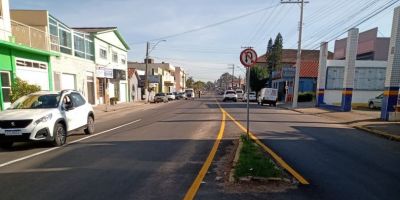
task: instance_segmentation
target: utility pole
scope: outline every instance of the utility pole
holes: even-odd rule
[[[302,39],[303,19],[303,15],[304,5],[305,3],[309,3],[309,1],[299,0],[296,1],[286,0],[287,1],[281,0],[281,3],[291,3],[300,4],[301,9],[300,12],[299,34],[298,41],[298,47],[296,65],[296,70],[294,88],[293,101],[292,108],[297,108],[298,100],[298,96],[299,82],[300,77],[301,57],[301,47]]]
[[[235,65],[233,64],[229,64],[229,66],[232,66],[232,91],[234,88],[234,73]]]
[[[147,101],[148,103],[149,101],[149,97],[148,92],[149,94],[148,87],[149,87],[148,80],[148,69],[149,53],[150,44],[148,41],[146,47],[146,52],[145,67],[145,93]]]

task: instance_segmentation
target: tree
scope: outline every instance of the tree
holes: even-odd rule
[[[15,84],[13,86],[11,90],[10,100],[12,103],[19,99],[21,97],[32,93],[37,92],[41,90],[40,86],[36,85],[29,84],[28,82],[24,81],[19,78],[16,78]]]
[[[215,89],[215,84],[213,82],[209,81],[206,83],[206,89],[210,91],[211,91]]]
[[[265,83],[267,82],[268,75],[268,71],[266,67],[261,65],[257,64],[250,69],[250,88],[254,91],[256,92],[256,96],[258,96],[258,92],[264,87],[265,87]]]
[[[193,88],[195,91],[199,91],[204,90],[205,86],[206,88],[206,83],[205,83],[202,81],[197,81],[193,84]]]
[[[273,65],[273,70],[280,69],[281,69],[282,66],[281,61],[282,63],[282,58],[283,40],[282,36],[279,32],[275,39],[272,50],[272,56],[273,60],[272,60],[274,67]]]
[[[272,53],[273,47],[273,42],[271,37],[268,42],[268,44],[265,56],[266,58],[266,63],[268,71],[269,76],[268,77],[268,86],[271,87],[272,83],[272,75],[273,67],[273,63],[272,63],[270,58]]]
[[[189,77],[186,81],[186,87],[189,88],[193,88],[193,85],[195,81],[194,81],[193,77]]]

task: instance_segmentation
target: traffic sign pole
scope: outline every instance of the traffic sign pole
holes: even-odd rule
[[[257,60],[257,53],[251,48],[247,48],[241,52],[240,56],[240,60],[242,64],[246,67],[246,83],[247,103],[247,129],[246,131],[247,139],[250,139],[250,133],[249,135],[250,125],[250,116],[249,109],[250,111],[249,105],[250,79],[250,67],[254,66]]]
[[[251,68],[247,67],[246,72],[247,79],[246,81],[246,85],[247,101],[247,139],[250,139],[249,134],[250,123],[249,122],[249,95],[250,89],[249,91],[250,83],[250,69]]]

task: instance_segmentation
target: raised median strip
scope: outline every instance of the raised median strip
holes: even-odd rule
[[[310,183],[301,175],[288,164],[276,153],[262,142],[250,131],[249,132],[250,138],[252,139],[274,159],[278,164],[279,165],[289,173],[300,183],[304,185],[309,185]],[[244,133],[247,133],[247,129],[233,117],[224,109],[222,108],[218,102],[217,103],[222,112],[224,112]]]
[[[372,134],[389,139],[390,140],[400,141],[400,135],[395,135],[388,133],[384,131],[378,130],[364,126],[354,126],[354,128],[365,131]]]

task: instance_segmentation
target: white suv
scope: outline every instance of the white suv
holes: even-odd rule
[[[92,134],[94,131],[94,113],[92,107],[79,92],[71,90],[64,90],[60,92],[39,92],[28,95],[22,97],[12,104],[10,108],[0,113],[0,147],[7,148],[11,147],[14,142],[27,141],[51,141],[56,146],[60,146],[66,143],[67,132],[82,128],[86,134]]]
[[[237,102],[237,99],[238,97],[235,91],[231,90],[226,90],[223,97],[223,102],[230,100],[236,102]]]

